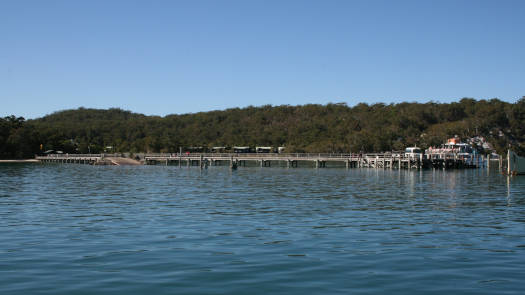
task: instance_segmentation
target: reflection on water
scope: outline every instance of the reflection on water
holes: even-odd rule
[[[485,169],[456,171],[418,170],[241,168],[235,171],[222,167],[211,167],[205,170],[167,166],[123,167],[98,167],[79,165],[0,165],[0,291],[4,294],[40,293],[66,294],[77,293],[127,293],[260,294],[275,293],[300,294],[397,293],[474,294],[519,293],[522,289],[525,242],[525,177],[508,178]]]

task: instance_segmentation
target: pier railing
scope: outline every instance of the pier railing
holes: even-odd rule
[[[251,158],[280,159],[284,158],[293,159],[313,159],[317,158],[334,159],[351,159],[366,158],[389,159],[393,158],[398,159],[426,159],[441,159],[445,160],[458,159],[469,161],[476,160],[471,156],[467,156],[450,153],[438,153],[418,155],[408,155],[398,152],[388,152],[384,153],[365,153],[361,154],[357,153],[188,153],[147,153],[143,154],[142,158],[197,158],[201,157],[208,158],[230,158],[232,157],[240,159],[245,158]],[[94,158],[119,157],[120,154],[66,154],[50,154],[43,156],[37,156],[37,158]]]
[[[103,157],[103,154],[71,154],[65,153],[63,154],[50,154],[43,156],[36,156],[39,158],[98,158]]]
[[[148,153],[143,156],[149,158],[161,157],[164,158],[180,158],[178,157],[186,158],[190,157],[193,158],[202,156],[208,158],[228,158],[232,157],[237,158],[305,158],[331,158],[335,159],[356,158],[374,157],[375,158],[393,158],[391,157],[400,158],[409,158],[401,153],[379,153],[367,154],[345,153],[192,153],[188,154],[170,153]]]
[[[226,161],[244,164],[248,161],[257,161],[261,166],[269,166],[274,161],[284,161],[289,166],[297,166],[297,162],[311,161],[315,163],[316,167],[325,167],[326,162],[344,162],[347,167],[369,167],[376,168],[381,167],[398,168],[405,167],[409,168],[434,167],[476,167],[489,166],[490,158],[485,158],[480,155],[465,155],[450,153],[412,154],[396,151],[397,152],[374,153],[145,153],[135,154],[135,157],[139,157],[144,164],[161,163],[165,164],[186,162],[187,166],[196,162],[202,164]],[[36,156],[36,159],[45,162],[72,163],[106,163],[105,159],[125,157],[125,154],[50,154],[43,156]]]

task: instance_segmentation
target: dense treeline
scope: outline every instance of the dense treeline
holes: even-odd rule
[[[8,116],[10,117],[0,118],[0,159],[16,159],[33,157],[36,151],[38,151],[40,142],[36,131],[34,127],[27,126],[25,119],[22,117]]]
[[[0,120],[0,158],[30,157],[40,151],[40,143],[44,150],[54,149],[70,153],[95,153],[103,151],[105,147],[111,146],[113,152],[178,152],[179,147],[244,146],[286,146],[288,152],[363,152],[400,150],[410,145],[417,145],[423,148],[440,145],[448,138],[455,135],[462,137],[484,136],[502,154],[510,143],[519,152],[525,152],[525,97],[512,104],[495,99],[478,101],[466,98],[454,103],[439,103],[359,104],[353,107],[341,104],[291,106],[269,106],[238,108],[216,111],[163,117],[142,115],[118,109],[101,110],[84,108],[57,112],[39,119],[28,121],[12,116]]]

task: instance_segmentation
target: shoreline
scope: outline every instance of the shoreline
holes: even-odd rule
[[[0,163],[39,163],[40,161],[36,159],[20,159],[16,160],[12,159],[6,160],[8,159],[2,160],[0,158]]]

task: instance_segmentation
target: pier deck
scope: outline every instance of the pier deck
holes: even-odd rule
[[[276,164],[283,163],[288,167],[298,167],[299,163],[310,162],[315,168],[325,168],[327,163],[337,163],[348,168],[412,169],[431,168],[442,168],[446,169],[457,168],[475,168],[485,165],[484,159],[478,157],[474,159],[459,158],[452,154],[435,155],[419,155],[413,156],[402,153],[379,153],[357,154],[322,154],[290,153],[284,154],[262,153],[217,153],[165,154],[144,154],[141,161],[146,165],[152,165],[156,164],[186,166],[197,166],[204,167],[227,164],[231,167],[246,166],[247,161],[266,168]],[[45,156],[37,156],[36,159],[43,162],[92,164],[103,163],[110,157],[115,157],[115,155],[99,154],[88,154],[84,155],[74,154],[54,154]]]
[[[41,162],[46,163],[68,163],[89,164],[95,164],[101,162],[105,156],[102,154],[51,154],[44,156],[36,156],[35,159]]]
[[[316,168],[321,168],[326,167],[326,163],[331,162],[336,162],[343,163],[346,168],[361,168],[404,169],[439,168],[475,168],[482,165],[479,158],[478,161],[459,159],[449,155],[435,156],[431,158],[423,155],[415,156],[408,156],[402,153],[380,153],[358,154],[304,154],[300,153],[278,154],[252,154],[247,153],[232,154],[199,153],[195,154],[149,154],[144,157],[145,164],[158,164],[186,166],[201,166],[214,165],[219,162],[228,162],[231,167],[236,166],[245,166],[247,161],[254,162],[263,167],[271,166],[271,162],[285,162],[287,167],[297,167],[299,162],[312,162]]]

